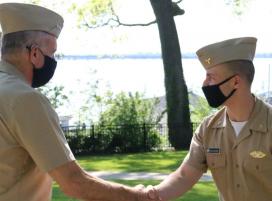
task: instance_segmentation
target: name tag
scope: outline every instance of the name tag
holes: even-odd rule
[[[207,151],[207,153],[220,153],[220,148],[208,148]]]

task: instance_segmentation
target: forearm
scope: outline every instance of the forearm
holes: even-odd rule
[[[182,178],[178,177],[173,173],[174,174],[169,175],[169,177],[159,184],[160,185],[155,186],[155,188],[162,199],[163,201],[168,200],[170,200],[178,197],[182,195],[190,189],[191,189],[192,185],[193,185],[186,181],[186,178]]]
[[[87,201],[99,200],[104,201],[137,201],[139,196],[140,196],[138,192],[135,189],[119,184],[103,180],[85,173],[85,182],[80,185],[82,187],[81,191],[82,190],[84,198],[83,199]]]
[[[170,200],[179,197],[192,188],[193,185],[198,181],[202,174],[200,171],[194,169],[188,171],[188,166],[184,168],[181,167],[171,174],[163,181],[158,185],[154,187],[157,191],[157,192],[163,201]]]
[[[133,201],[144,200],[147,198],[147,194],[142,191],[138,189],[111,182],[93,176],[85,171],[74,161],[73,161],[58,167],[51,171],[49,173],[54,180],[59,184],[62,191],[67,195],[81,200],[90,201]]]

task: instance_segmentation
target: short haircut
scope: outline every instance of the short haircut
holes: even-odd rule
[[[226,62],[226,63],[228,66],[228,70],[235,74],[238,74],[246,80],[250,87],[252,83],[254,78],[255,70],[254,65],[252,61],[244,60],[236,60],[234,61]]]
[[[37,43],[37,41],[41,36],[42,34],[46,34],[45,32],[39,31],[19,31],[21,32],[16,32],[7,34],[2,37],[1,55],[4,55],[22,51],[22,50],[28,46],[33,45],[31,44]]]

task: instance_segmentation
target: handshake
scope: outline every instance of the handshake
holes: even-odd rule
[[[160,196],[156,188],[155,187],[150,185],[146,187],[144,185],[140,184],[134,187],[135,191],[136,189],[137,195],[137,201],[163,201],[163,200]]]

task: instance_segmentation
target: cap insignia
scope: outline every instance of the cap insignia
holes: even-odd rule
[[[205,62],[209,64],[211,64],[211,58],[210,57],[206,59],[205,58]]]

